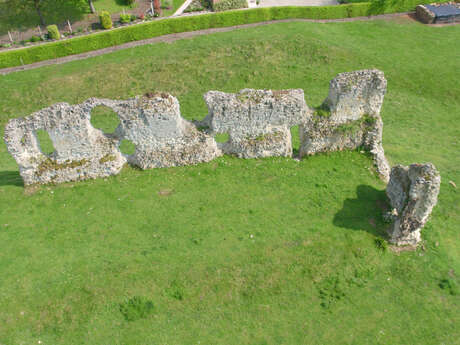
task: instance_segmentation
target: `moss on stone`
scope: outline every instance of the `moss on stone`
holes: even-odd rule
[[[262,134],[258,136],[254,139],[257,141],[261,141],[265,140],[265,135]]]
[[[196,127],[198,131],[206,133],[210,130],[210,127],[206,125],[200,125],[202,126],[198,126]]]
[[[114,161],[116,159],[115,155],[108,154],[103,157],[99,159],[99,163],[102,164],[103,164],[107,162]]]
[[[362,120],[364,124],[365,122],[365,124],[370,126],[375,124],[377,120],[378,119],[367,114],[365,114],[364,116],[363,114]]]
[[[340,125],[336,128],[336,131],[344,133],[356,134],[359,130],[369,130],[365,127],[370,127],[374,126],[377,120],[377,119],[368,115],[364,115],[363,117],[357,120],[348,122],[344,124]]]
[[[256,137],[247,137],[246,140],[250,145],[255,145],[260,144],[263,142],[275,142],[283,138],[283,133],[279,131],[275,131],[277,132],[273,132],[262,134],[260,134]]]
[[[325,103],[322,104],[322,105],[314,109],[314,116],[319,118],[323,118],[330,117],[331,113],[329,106]]]
[[[70,160],[63,163],[59,163],[49,158],[47,158],[41,162],[37,169],[38,174],[42,174],[47,171],[52,170],[61,170],[69,168],[74,168],[82,166],[87,164],[88,160],[87,159],[83,159],[78,161],[70,161]]]
[[[260,103],[263,99],[264,97],[263,93],[260,93],[256,91],[251,91],[249,92],[241,92],[237,94],[236,93],[236,97],[240,103],[246,103],[250,102],[256,104]]]
[[[359,121],[355,121],[351,122],[348,122],[344,124],[340,125],[336,128],[336,131],[339,132],[346,134],[347,133],[353,134],[361,128],[361,123],[356,123]]]

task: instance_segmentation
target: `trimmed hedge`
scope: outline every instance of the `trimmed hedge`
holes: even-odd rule
[[[45,28],[47,29],[49,38],[55,40],[59,40],[61,36],[59,31],[57,25],[50,25]]]
[[[105,29],[111,29],[113,24],[112,25],[112,20],[109,12],[107,11],[102,11],[99,16],[101,26]]]
[[[300,7],[273,7],[231,11],[200,15],[158,20],[120,28],[65,40],[10,51],[0,52],[0,68],[16,66],[92,51],[125,43],[175,33],[185,32],[212,28],[216,28],[275,20],[304,18],[309,19],[335,19],[364,16],[372,14],[397,12],[390,5],[386,6],[386,1],[394,3],[393,0],[377,0],[380,6],[375,6],[371,3],[358,3],[330,6]],[[404,11],[415,8],[416,5],[424,0],[401,0],[397,5],[398,11]],[[407,7],[402,7],[401,3],[405,3]]]
[[[127,23],[131,22],[132,19],[131,14],[120,14],[120,22],[123,23]]]

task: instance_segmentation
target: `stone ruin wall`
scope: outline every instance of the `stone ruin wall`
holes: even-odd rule
[[[387,214],[386,218],[392,222],[392,226],[389,231],[390,238],[390,242],[399,245],[414,245],[421,241],[421,237],[420,232],[427,220],[437,202],[441,180],[440,175],[432,163],[425,164],[413,164],[409,166],[398,165],[392,168],[389,182],[386,189],[386,193],[390,201],[392,211]]]
[[[327,152],[362,147],[373,155],[376,171],[384,181],[388,182],[390,168],[384,154],[382,143],[383,124],[380,113],[387,85],[383,72],[376,70],[363,70],[350,73],[341,73],[331,81],[328,96],[320,107],[300,125],[300,157],[311,155],[321,152]]]
[[[372,154],[377,172],[384,181],[389,182],[387,192],[394,210],[390,217],[394,223],[390,240],[397,244],[411,244],[420,240],[420,231],[434,206],[439,190],[439,175],[431,165],[424,170],[411,167],[396,167],[391,170],[385,157],[382,142],[383,123],[380,114],[387,84],[383,72],[376,70],[363,70],[340,74],[330,82],[329,95],[318,109],[307,107],[302,89],[280,90],[261,90],[245,89],[235,94],[216,91],[209,91],[203,96],[209,110],[204,120],[193,123],[181,117],[179,102],[175,97],[164,93],[148,94],[127,100],[89,99],[81,104],[73,105],[58,103],[24,118],[12,119],[7,124],[4,137],[8,150],[18,164],[20,173],[25,185],[66,182],[117,175],[126,162],[142,169],[169,167],[195,164],[210,161],[224,154],[234,155],[241,158],[257,158],[275,156],[292,157],[291,127],[299,125],[300,142],[299,157],[340,150],[351,150],[361,147]],[[100,105],[111,108],[119,117],[120,123],[114,133],[108,135],[90,124],[91,110]],[[49,155],[42,152],[37,137],[37,130],[46,130],[56,150]],[[428,189],[423,189],[415,171],[426,171],[434,176]],[[122,154],[119,148],[121,141],[127,139],[135,145],[135,152],[130,155]],[[220,133],[227,133],[230,139],[224,143],[217,143],[213,136]],[[408,191],[413,189],[421,192],[416,195]]]

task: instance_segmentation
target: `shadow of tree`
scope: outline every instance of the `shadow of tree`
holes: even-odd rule
[[[387,198],[384,190],[379,190],[367,185],[361,185],[357,187],[357,199],[347,199],[344,201],[342,209],[334,216],[333,224],[339,227],[355,230],[366,231],[376,236],[382,237],[386,237],[385,224],[382,216],[388,207],[387,204]]]
[[[125,0],[115,0],[116,4],[120,6],[126,5],[127,3],[127,1]]]
[[[0,186],[4,186],[9,185],[24,187],[23,181],[18,171],[0,171]]]
[[[91,26],[91,30],[98,30],[102,29],[102,27],[100,23],[98,22],[94,22],[96,23],[91,23],[90,28]]]

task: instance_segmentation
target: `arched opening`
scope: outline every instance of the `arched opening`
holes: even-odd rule
[[[134,143],[132,141],[125,139],[123,139],[120,143],[119,148],[120,152],[121,152],[126,155],[133,155],[135,152],[136,147]]]
[[[297,125],[290,128],[291,136],[291,141],[293,153],[293,157],[298,157],[299,155],[300,143],[300,139],[299,126]]]
[[[92,109],[90,123],[91,121],[92,126],[102,131],[107,134],[112,134],[118,126],[120,122],[118,115],[110,108],[106,106],[97,106]]]
[[[47,131],[40,129],[35,132],[41,152],[49,157],[55,150],[53,143]],[[24,141],[26,140],[23,137]]]
[[[229,134],[227,133],[218,133],[220,134],[216,134],[214,137],[217,143],[224,143],[228,142],[229,138]]]

